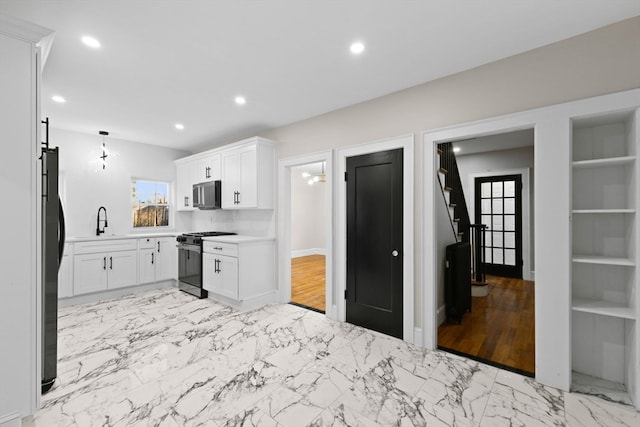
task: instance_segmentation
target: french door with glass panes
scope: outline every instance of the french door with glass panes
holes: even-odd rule
[[[475,220],[477,224],[483,224],[487,226],[483,249],[485,256],[485,273],[503,277],[522,278],[522,179],[521,175],[503,175],[501,176],[481,177],[475,178]]]

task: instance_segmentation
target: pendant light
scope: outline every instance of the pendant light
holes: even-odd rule
[[[109,135],[109,132],[105,131],[99,131],[99,135],[103,136],[102,137],[102,154],[100,157],[102,163],[103,171],[106,167],[106,159],[108,156],[105,143],[105,137]]]

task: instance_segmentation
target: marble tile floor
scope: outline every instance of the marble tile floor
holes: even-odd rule
[[[421,349],[400,340],[345,323],[328,320],[324,315],[291,305],[271,305],[248,312],[238,312],[209,300],[198,300],[175,289],[143,293],[107,301],[60,309],[58,380],[50,392],[43,396],[41,411],[23,420],[23,427],[152,426],[272,426],[276,427],[331,426],[640,426],[640,414],[632,408],[580,394],[563,392],[522,376],[447,353]]]

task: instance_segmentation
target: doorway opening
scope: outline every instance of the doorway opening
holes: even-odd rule
[[[336,314],[333,288],[333,178],[333,151],[325,151],[312,154],[278,160],[278,279],[281,302],[295,304],[311,310],[325,313],[328,317],[336,319]]]
[[[441,349],[530,376],[535,376],[534,260],[533,217],[534,129],[526,129],[451,142],[455,151],[456,167],[468,209],[469,222],[483,234],[475,240],[477,260],[474,265],[471,310],[463,315],[459,324],[447,322],[445,316],[438,319],[437,344]],[[446,246],[446,233],[452,227],[444,221],[438,221],[439,242]],[[463,233],[472,230],[458,230]]]
[[[326,162],[322,161],[291,167],[291,209],[290,230],[291,288],[291,303],[323,313],[326,311],[326,267],[327,241],[325,233],[327,218],[326,199],[327,187]]]

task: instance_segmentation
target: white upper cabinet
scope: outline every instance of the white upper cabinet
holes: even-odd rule
[[[221,158],[220,154],[212,154],[214,155],[209,155],[197,161],[198,166],[197,169],[197,182],[208,182],[222,179],[221,178]]]
[[[177,179],[176,190],[176,209],[179,211],[192,211],[196,209],[193,206],[193,184],[197,182],[198,162],[196,161],[180,161],[176,161],[176,175]]]
[[[258,138],[253,138],[245,145],[222,152],[222,209],[273,209],[274,203],[274,196],[275,150],[272,142]]]
[[[274,209],[275,163],[275,142],[259,137],[254,137],[192,156],[176,160],[177,174],[177,211],[193,211],[193,184],[198,183],[218,180],[222,180],[222,209]]]

